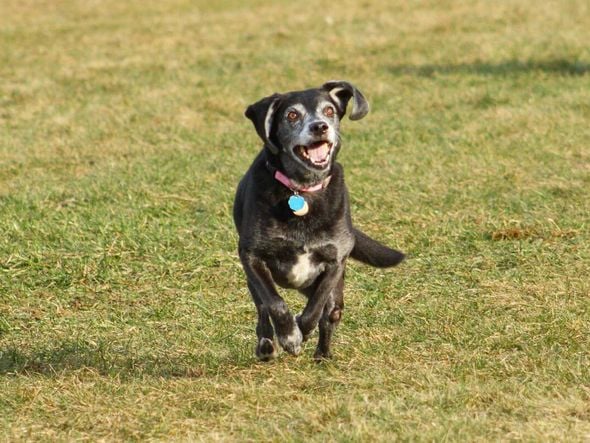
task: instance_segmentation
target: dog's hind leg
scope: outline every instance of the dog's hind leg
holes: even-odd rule
[[[317,347],[313,357],[317,362],[326,359],[331,358],[331,342],[333,334],[341,319],[344,306],[343,296],[344,282],[344,276],[342,276],[338,282],[324,308],[319,324],[319,338]]]
[[[325,272],[313,286],[302,291],[308,297],[308,301],[302,313],[297,318],[297,322],[305,340],[309,336],[324,316],[324,312],[327,305],[333,304],[336,298],[337,290],[342,283],[344,270],[343,265],[334,263],[328,266]],[[329,332],[328,336],[332,335]]]
[[[240,250],[240,257],[248,279],[248,285],[258,310],[260,330],[259,341],[266,349],[269,345],[268,338],[272,344],[272,326],[273,326],[281,346],[289,353],[295,355],[300,354],[303,335],[284,301],[276,290],[270,271],[261,259]],[[272,321],[272,325],[268,321],[269,317]]]

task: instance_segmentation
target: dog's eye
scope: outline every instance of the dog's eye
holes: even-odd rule
[[[299,119],[299,115],[298,113],[294,111],[289,111],[287,115],[287,119],[292,122],[294,122],[298,120]]]
[[[334,108],[330,106],[327,106],[324,110],[324,115],[326,115],[328,117],[333,117],[334,113]]]

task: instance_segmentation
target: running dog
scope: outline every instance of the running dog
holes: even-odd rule
[[[319,324],[319,338],[314,358],[320,360],[332,357],[330,347],[332,335],[342,316],[345,261],[350,257],[376,267],[393,267],[404,259],[404,254],[384,246],[353,227],[347,189],[344,182],[343,167],[335,161],[341,146],[340,123],[352,98],[351,120],[361,120],[369,111],[368,102],[358,89],[346,81],[330,81],[318,88],[271,95],[249,106],[244,115],[251,120],[264,146],[238,185],[233,211],[234,220],[239,236],[239,256],[247,278],[247,283],[258,313],[256,356],[266,362],[277,355],[275,333],[281,347],[293,356],[300,353],[302,344]],[[301,315],[293,316],[275,286],[299,290],[308,299]]]

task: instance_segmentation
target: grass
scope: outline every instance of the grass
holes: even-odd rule
[[[0,3],[0,439],[6,441],[168,440],[279,441],[440,441],[540,440],[579,441],[590,440],[590,235],[588,221],[590,174],[590,18],[587,2],[524,2],[376,1],[329,3],[262,2],[7,1]],[[283,355],[271,364],[258,364],[253,356],[255,315],[236,254],[236,237],[230,215],[234,188],[261,145],[242,112],[248,104],[272,92],[316,86],[333,77],[351,80],[369,97],[373,112],[359,124],[346,120],[341,161],[345,166],[356,224],[372,235],[409,253],[410,259],[397,270],[383,271],[352,263],[348,266],[345,318],[335,340],[335,360],[321,365],[313,364],[311,343],[297,359]],[[295,310],[303,305],[297,295],[285,294]]]

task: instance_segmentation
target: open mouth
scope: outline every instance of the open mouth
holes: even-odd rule
[[[305,163],[315,168],[322,169],[328,165],[330,161],[333,144],[326,141],[318,141],[306,146],[301,145],[297,145],[294,149],[295,154]]]

